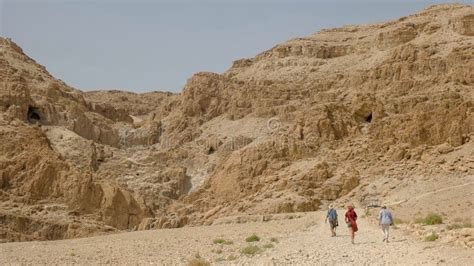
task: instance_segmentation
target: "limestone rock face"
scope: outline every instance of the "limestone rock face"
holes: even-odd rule
[[[11,40],[0,38],[0,238],[13,241],[71,238],[118,230],[140,230],[177,227],[196,224],[210,224],[225,217],[317,210],[332,201],[342,204],[348,201],[362,204],[374,199],[389,198],[400,190],[441,175],[446,180],[466,179],[474,174],[474,57],[473,10],[470,5],[433,5],[413,15],[382,23],[323,30],[310,36],[289,40],[251,58],[236,60],[230,69],[221,74],[202,72],[192,75],[180,94],[157,92],[140,94],[118,91],[81,92],[52,77],[45,69],[30,58]]]
[[[141,221],[144,217],[149,216],[146,212],[146,207],[143,201],[139,202],[137,200],[130,192],[121,189],[115,186],[107,184],[104,184],[99,187],[99,191],[94,193],[100,193],[101,200],[99,204],[101,207],[101,218],[105,223],[118,229],[133,229],[140,224]]]
[[[474,36],[474,15],[472,14],[468,14],[460,16],[454,20],[454,30],[460,34],[470,36]]]
[[[389,30],[381,32],[377,37],[377,46],[382,49],[391,48],[408,42],[416,38],[417,32],[414,24],[407,23],[401,25],[396,28],[389,27]]]

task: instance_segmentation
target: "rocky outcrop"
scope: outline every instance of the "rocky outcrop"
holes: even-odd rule
[[[454,27],[454,30],[461,35],[474,36],[474,15],[472,14],[467,14],[458,17],[454,19],[453,23]]]
[[[169,228],[197,224],[209,224],[228,216],[260,215],[317,210],[330,202],[366,201],[394,194],[399,187],[408,184],[416,186],[415,177],[441,175],[451,180],[474,174],[472,143],[474,136],[474,40],[472,36],[472,7],[461,5],[437,5],[406,17],[383,23],[324,30],[312,35],[287,41],[251,58],[235,61],[229,70],[221,74],[202,72],[193,74],[180,94],[154,92],[142,94],[117,91],[81,92],[54,78],[10,40],[0,38],[0,200],[0,237],[7,240],[57,239],[84,236],[106,231]]]
[[[392,48],[397,46],[408,42],[416,38],[417,32],[414,24],[406,23],[396,28],[391,28],[378,34],[377,39],[377,46],[382,49]]]

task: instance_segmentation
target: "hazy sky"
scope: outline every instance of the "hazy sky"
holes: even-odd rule
[[[68,0],[0,0],[0,34],[4,37],[10,37],[23,48],[26,53],[48,69],[56,77],[79,89],[85,90],[106,89],[119,89],[141,92],[156,90],[180,91],[188,78],[195,72],[203,71],[222,72],[229,68],[233,60],[250,57],[288,39],[308,35],[324,28],[353,24],[377,22],[408,15],[429,5],[449,1],[401,0],[332,1],[286,0],[195,0],[156,1]],[[458,1],[473,4],[474,0]]]

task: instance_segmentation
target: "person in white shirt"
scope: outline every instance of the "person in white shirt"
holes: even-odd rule
[[[393,225],[393,220],[391,212],[388,210],[386,206],[383,206],[379,213],[379,218],[378,216],[379,221],[379,225],[381,226],[384,236],[383,242],[389,242],[389,230],[391,225]]]

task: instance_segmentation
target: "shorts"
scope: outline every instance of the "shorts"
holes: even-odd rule
[[[333,229],[338,226],[338,221],[336,220],[329,220],[329,222],[331,229]]]

